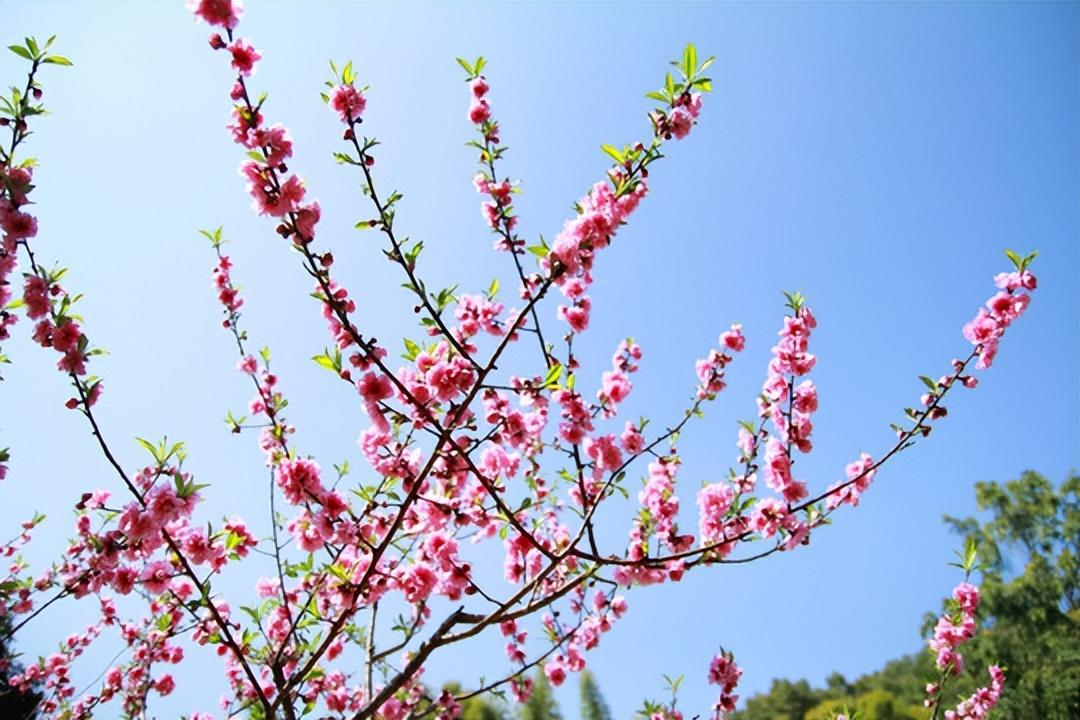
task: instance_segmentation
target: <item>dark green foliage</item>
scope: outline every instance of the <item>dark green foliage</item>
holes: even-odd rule
[[[589,670],[583,670],[580,675],[579,685],[581,704],[581,720],[612,720],[612,716],[593,675]]]
[[[1007,669],[1006,691],[994,715],[995,720],[1024,720],[1035,717],[1050,720],[1080,718],[1080,491],[1080,475],[1073,474],[1058,488],[1038,473],[1027,471],[1018,479],[1003,483],[978,483],[976,489],[977,509],[990,513],[990,520],[945,518],[958,534],[977,540],[984,565],[980,613],[982,629],[962,650],[968,666],[961,692],[986,684],[985,668],[996,661]]]
[[[30,692],[22,693],[8,685],[8,678],[22,671],[11,645],[11,640],[7,638],[11,625],[9,616],[0,616],[0,718],[16,720],[32,720],[37,717],[37,706],[42,698],[41,694],[36,688]]]
[[[826,698],[822,691],[813,689],[805,679],[794,682],[784,679],[774,679],[768,693],[750,698],[747,702],[745,711],[739,713],[735,716],[743,720],[803,720],[808,712]]]
[[[506,720],[507,716],[501,707],[486,700],[481,698],[472,698],[462,703],[462,713],[459,720]]]
[[[520,715],[520,720],[563,720],[551,687],[545,674],[539,669],[534,678],[534,688],[529,700],[521,706]]]
[[[977,507],[985,517],[945,518],[945,522],[966,539],[976,539],[982,562],[980,628],[974,639],[960,647],[968,670],[945,688],[946,705],[988,683],[987,666],[996,663],[1006,667],[1007,679],[1004,696],[992,715],[994,720],[1075,720],[1080,717],[1080,499],[1080,476],[1072,474],[1059,488],[1037,473],[1027,471],[1016,481],[976,484]],[[925,651],[893,660],[881,670],[849,682],[837,672],[828,677],[826,689],[811,688],[806,681],[775,680],[769,692],[749,699],[745,710],[736,714],[737,720],[832,720],[843,709],[856,712],[858,720],[923,720],[929,715],[922,707],[925,685],[934,675],[931,656]],[[938,615],[929,612],[925,630],[929,631]]]

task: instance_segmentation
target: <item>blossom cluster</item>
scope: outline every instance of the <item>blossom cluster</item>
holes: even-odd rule
[[[569,303],[558,307],[557,314],[575,333],[584,332],[588,327],[592,302],[586,293],[593,280],[591,272],[597,252],[610,244],[619,227],[624,224],[647,192],[645,180],[638,180],[620,195],[605,181],[598,182],[578,203],[580,214],[568,221],[554,240],[549,254],[544,259],[544,267],[555,279],[555,283]]]
[[[36,236],[38,229],[36,217],[26,211],[25,206],[29,201],[27,196],[31,188],[33,167],[0,167],[0,186],[8,191],[0,197],[0,287],[0,341],[10,338],[10,328],[17,320],[17,316],[7,308],[13,297],[10,278],[17,265],[17,242]]]
[[[357,442],[366,475],[355,482],[346,462],[334,466],[299,452],[269,351],[249,352],[239,313],[245,306],[219,231],[206,233],[217,254],[212,284],[239,355],[236,367],[255,390],[243,416],[225,420],[235,434],[256,429],[270,495],[270,538],[262,542],[240,517],[209,523],[195,519],[203,487],[184,468],[184,446],[139,441],[155,461],[130,476],[112,461],[130,496],[116,501],[107,489],[85,494],[76,507],[75,533],[62,560],[32,579],[13,561],[14,591],[3,593],[1,607],[19,618],[46,608],[41,593],[101,599],[102,619],[26,670],[19,686],[43,683],[50,696],[47,716],[83,718],[99,704],[119,699],[127,716],[145,715],[147,694],[170,695],[184,675],[157,669],[182,661],[181,635],[220,654],[228,687],[221,706],[228,716],[248,708],[265,718],[306,711],[393,720],[415,717],[457,718],[467,693],[429,691],[422,677],[430,654],[486,631],[502,633],[509,669],[482,689],[507,689],[521,702],[532,692],[526,673],[539,666],[554,686],[586,667],[587,656],[629,609],[624,594],[634,587],[676,581],[697,567],[753,559],[730,554],[754,541],[764,555],[796,548],[841,504],[857,505],[880,466],[945,414],[942,398],[957,383],[971,388],[968,360],[989,366],[1003,332],[1026,308],[1036,284],[1025,259],[1014,259],[1017,271],[997,278],[1000,291],[965,331],[976,350],[949,375],[934,381],[880,462],[865,453],[846,467],[846,478],[813,498],[809,481],[795,476],[796,459],[813,449],[813,418],[819,403],[809,342],[818,321],[800,294],[788,295],[788,314],[771,355],[754,422],[739,423],[739,470],[696,491],[696,534],[681,517],[679,436],[726,387],[734,359],[748,343],[738,323],[720,335],[717,346],[697,362],[681,419],[656,431],[648,418],[625,419],[644,350],[630,337],[617,345],[609,367],[590,375],[573,355],[574,337],[589,327],[597,252],[610,244],[647,192],[646,177],[665,140],[685,138],[698,119],[709,83],[691,45],[655,99],[650,144],[602,148],[615,164],[584,196],[554,241],[526,248],[539,259],[529,272],[511,201],[518,185],[496,173],[495,161],[503,155],[482,60],[469,64],[470,120],[478,129],[481,169],[474,182],[498,250],[510,250],[523,307],[509,309],[497,300],[498,280],[484,293],[432,288],[421,279],[418,260],[423,244],[394,234],[400,193],[379,194],[372,171],[375,140],[357,135],[368,101],[350,63],[335,75],[323,99],[345,127],[338,162],[362,173],[362,192],[376,213],[357,228],[377,228],[387,243],[383,254],[402,272],[420,324],[419,339],[405,337],[401,362],[361,329],[357,299],[331,275],[334,254],[314,247],[322,210],[297,173],[289,129],[265,120],[265,96],[253,101],[248,85],[262,56],[249,39],[235,37],[242,6],[231,0],[195,0],[191,9],[215,29],[209,40],[234,77],[230,134],[247,156],[240,170],[257,213],[272,218],[309,278],[332,344],[313,360],[345,385],[362,413]],[[92,409],[101,385],[84,376],[91,353],[58,272],[41,271],[28,247],[37,222],[23,210],[31,172],[6,163],[0,217],[4,238],[0,293],[6,293],[16,250],[24,247],[31,263],[21,298],[40,344],[56,349],[79,394],[69,405],[82,409],[107,457],[114,458]],[[98,690],[81,695],[72,689],[69,666],[105,628],[118,630],[131,658],[108,671]],[[942,671],[957,672],[962,661],[955,647],[973,632],[978,592],[965,584],[954,593],[955,612],[942,619],[932,641]],[[235,604],[209,588],[213,579],[258,549],[274,569],[254,582],[255,603]],[[598,509],[608,498],[631,497],[634,474],[642,481],[625,549],[606,548]],[[733,712],[741,669],[727,650],[709,662],[708,682],[719,686],[715,717]],[[553,286],[563,294],[556,316],[568,325],[565,355],[546,342],[538,308]],[[525,372],[509,371],[510,347],[532,334],[544,357]],[[955,717],[977,717],[1000,693],[999,677],[956,713]],[[146,614],[121,620],[106,593],[145,599]],[[476,569],[493,551],[502,564],[504,585]],[[656,720],[682,718],[673,701],[645,713]],[[457,608],[437,624],[431,618],[448,602]],[[772,494],[756,496],[758,473]],[[389,605],[405,608],[395,619],[385,617]],[[362,644],[362,663],[348,649]]]
[[[709,668],[708,679],[711,684],[720,686],[721,690],[714,707],[717,713],[731,713],[735,711],[735,706],[738,700],[738,695],[733,694],[737,684],[743,672],[734,661],[733,655],[729,652],[721,652],[714,656]]]
[[[946,604],[946,612],[938,619],[928,643],[929,651],[935,655],[935,664],[939,671],[938,681],[925,686],[927,697],[923,705],[933,709],[935,718],[942,703],[944,688],[949,679],[963,673],[964,659],[956,648],[973,637],[977,628],[976,615],[980,601],[980,590],[966,579],[955,587]],[[990,685],[978,689],[955,708],[944,712],[945,720],[983,720],[997,704],[1004,690],[1005,674],[1002,668],[997,665],[992,665],[988,668],[991,679]],[[956,564],[964,569],[967,577],[974,570],[977,558],[975,542],[969,540],[965,553],[960,554],[961,563]]]
[[[979,688],[968,698],[962,701],[955,709],[944,711],[945,720],[982,720],[988,717],[990,712],[996,707],[1004,691],[1005,677],[1004,670],[996,665],[992,665],[987,669],[991,679],[990,685]]]
[[[994,281],[1000,290],[987,301],[984,308],[980,308],[976,316],[963,329],[964,336],[975,346],[978,357],[977,368],[982,369],[990,367],[997,353],[1000,341],[1006,330],[1028,307],[1031,299],[1030,292],[1037,288],[1037,278],[1026,268],[1033,256],[1022,259],[1013,258],[1016,265],[1016,271],[998,274]]]
[[[933,634],[929,642],[930,649],[936,653],[936,665],[940,669],[957,675],[963,671],[963,656],[955,649],[975,635],[976,626],[976,613],[980,598],[979,589],[967,582],[963,582],[954,589],[952,595],[952,611],[941,616],[934,627]]]

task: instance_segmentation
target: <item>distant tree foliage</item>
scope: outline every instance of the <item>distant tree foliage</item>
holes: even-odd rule
[[[507,720],[507,716],[502,707],[482,698],[472,698],[462,703],[462,713],[459,720]]]
[[[521,705],[520,712],[520,720],[563,720],[550,684],[541,667],[535,675],[533,691],[528,701]]]
[[[971,675],[995,660],[1007,668],[1006,691],[994,715],[995,720],[1024,720],[1035,718],[1074,720],[1080,717],[1080,475],[1074,473],[1058,488],[1040,474],[1028,470],[1018,479],[1003,483],[978,483],[976,487],[977,508],[992,515],[984,524],[974,517],[945,519],[959,535],[976,538],[984,564],[982,617],[984,628],[967,647],[969,687],[983,683],[983,678]]]
[[[15,720],[32,720],[38,716],[37,707],[42,698],[40,691],[36,690],[26,693],[22,693],[10,687],[7,678],[22,672],[22,668],[7,637],[10,632],[11,625],[9,616],[0,616],[0,718]]]
[[[581,708],[581,720],[612,720],[612,716],[595,679],[590,671],[585,670],[580,673],[579,685]]]
[[[992,714],[993,720],[1077,720],[1080,716],[1080,475],[1073,473],[1058,487],[1036,472],[1025,471],[1020,478],[1003,483],[981,482],[975,486],[977,507],[984,517],[944,518],[956,533],[976,540],[983,563],[980,632],[960,649],[966,660],[966,673],[945,691],[958,699],[986,683],[985,669],[994,662],[1005,666],[1008,677],[1004,697]],[[807,681],[774,680],[769,692],[749,698],[745,709],[734,716],[738,720],[833,720],[841,710],[855,711],[858,720],[925,720],[929,714],[922,706],[925,684],[932,675],[932,659],[925,651],[889,662],[883,669],[849,682],[839,672],[828,676],[825,688],[812,688]],[[936,616],[930,613],[925,628],[928,633]]]

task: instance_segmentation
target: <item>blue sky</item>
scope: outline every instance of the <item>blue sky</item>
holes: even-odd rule
[[[265,55],[252,84],[270,92],[266,115],[293,130],[296,169],[324,208],[319,240],[334,248],[339,276],[356,293],[364,329],[392,345],[414,329],[409,301],[374,237],[351,228],[369,213],[355,176],[332,161],[340,126],[317,97],[330,59],[352,59],[370,90],[365,130],[381,139],[376,168],[379,186],[405,192],[396,226],[427,243],[421,266],[431,283],[480,290],[497,276],[509,287],[508,258],[494,253],[477,209],[466,90],[453,57],[486,55],[493,107],[511,151],[500,170],[524,181],[518,207],[524,237],[554,236],[576,200],[607,168],[598,145],[646,138],[650,91],[688,40],[719,59],[699,127],[652,172],[650,195],[599,263],[592,326],[579,347],[597,377],[618,340],[632,334],[647,353],[626,411],[664,424],[676,418],[693,383],[693,364],[732,321],[742,322],[750,345],[730,371],[730,388],[681,442],[684,508],[700,480],[719,477],[735,459],[735,419],[750,417],[783,309],[782,289],[802,289],[819,318],[815,449],[797,473],[822,489],[862,450],[878,454],[892,444],[889,427],[922,392],[918,374],[941,375],[968,346],[959,329],[993,290],[991,277],[1006,267],[1003,248],[1037,249],[1040,289],[976,391],[959,393],[933,435],[886,467],[858,509],[845,511],[806,548],[752,565],[695,572],[678,584],[631,592],[631,612],[589,660],[619,719],[661,689],[660,673],[687,675],[682,703],[703,710],[714,696],[703,675],[718,643],[735,651],[744,668],[743,695],[764,690],[773,676],[823,678],[835,669],[852,676],[919,647],[919,622],[958,579],[947,563],[955,545],[939,518],[974,511],[973,483],[1011,478],[1031,467],[1058,481],[1078,463],[1078,9],[1075,3],[1004,3],[446,4],[249,3],[241,29]],[[236,169],[243,156],[227,136],[229,74],[181,3],[4,3],[0,8],[5,43],[53,34],[76,68],[49,68],[43,79],[50,110],[28,148],[42,163],[38,173],[39,255],[72,267],[67,285],[80,292],[88,335],[113,354],[93,361],[107,385],[99,416],[127,466],[144,462],[132,436],[183,438],[191,451],[190,467],[208,488],[207,513],[261,516],[265,473],[253,438],[229,435],[220,419],[249,399],[210,289],[211,252],[196,230],[224,224],[248,303],[245,323],[257,343],[271,345],[302,448],[328,466],[347,457],[361,465],[354,439],[365,424],[358,402],[308,359],[328,342],[305,276],[268,221],[253,214]],[[61,551],[72,505],[86,486],[116,486],[79,416],[61,408],[69,393],[50,356],[31,345],[22,326],[0,392],[0,445],[13,448],[0,517],[5,527],[40,508],[51,516],[30,557],[41,562]],[[504,666],[499,642],[479,642],[434,660],[428,678],[471,681]],[[21,647],[35,655],[81,611],[75,607],[26,631]],[[3,82],[16,83],[23,66],[10,53],[0,58]],[[194,667],[217,673],[217,661],[195,654]],[[577,703],[573,686],[561,696],[571,718]],[[182,704],[159,705],[160,717],[175,716]],[[617,513],[611,542],[626,536]]]

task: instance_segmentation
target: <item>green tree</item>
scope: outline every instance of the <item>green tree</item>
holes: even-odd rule
[[[742,720],[804,720],[807,712],[827,697],[825,691],[813,689],[805,679],[794,682],[784,679],[774,679],[768,693],[750,698],[747,702],[745,710],[737,716]]]
[[[585,670],[580,673],[579,685],[581,704],[581,720],[612,720],[612,716],[593,675],[590,671]]]
[[[945,522],[958,533],[977,542],[982,560],[980,627],[974,638],[959,649],[966,659],[966,674],[947,685],[945,698],[948,705],[987,683],[986,667],[997,662],[1007,669],[1006,691],[993,715],[994,720],[1077,720],[1080,716],[1080,510],[1080,477],[1074,472],[1058,487],[1036,472],[1026,471],[1020,478],[1003,483],[981,482],[974,488],[980,517],[945,518]],[[828,678],[826,689],[812,689],[806,681],[774,680],[769,693],[749,698],[745,710],[737,714],[738,720],[832,720],[843,706],[856,711],[860,720],[923,720],[929,715],[922,706],[925,684],[933,675],[931,654],[925,651],[890,661],[883,669],[849,682],[836,672]],[[938,614],[929,614],[924,631],[929,632]]]
[[[506,715],[502,708],[482,698],[471,698],[462,703],[462,713],[459,720],[506,720]]]
[[[521,706],[520,720],[561,720],[562,717],[551,686],[541,668],[535,673],[533,691],[528,701]]]
[[[1071,720],[1080,717],[1080,504],[1080,476],[1073,472],[1058,489],[1042,475],[1026,470],[1020,478],[1003,483],[983,482],[976,484],[977,509],[990,514],[989,519],[945,517],[946,522],[960,535],[977,540],[984,565],[980,613],[983,628],[962,650],[968,670],[959,689],[963,693],[986,683],[985,667],[996,662],[1007,668],[1006,691],[994,715],[995,720],[1024,720],[1031,718]]]
[[[10,718],[20,720],[32,720],[38,716],[37,708],[42,698],[39,686],[35,683],[28,692],[24,693],[10,686],[8,680],[11,676],[21,673],[23,669],[11,645],[11,640],[7,637],[10,632],[11,625],[10,616],[0,616],[0,718]]]

